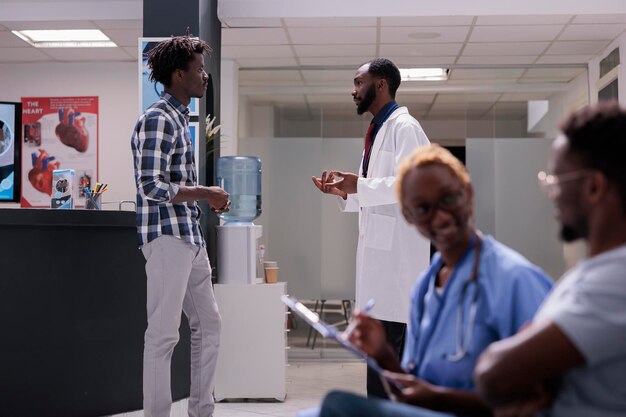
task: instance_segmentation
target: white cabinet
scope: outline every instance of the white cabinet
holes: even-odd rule
[[[273,284],[216,284],[214,290],[222,321],[222,329],[216,373],[216,382],[214,394],[216,401],[233,398],[273,398],[283,402],[286,395],[286,308],[280,299],[286,289],[286,282]]]

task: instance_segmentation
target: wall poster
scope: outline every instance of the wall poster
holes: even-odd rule
[[[73,169],[75,173],[74,196],[75,206],[85,206],[84,186],[92,188],[98,180],[98,97],[90,96],[86,97],[22,97],[22,119],[23,129],[22,154],[22,188],[21,207],[50,207],[52,191],[52,174],[55,169]]]

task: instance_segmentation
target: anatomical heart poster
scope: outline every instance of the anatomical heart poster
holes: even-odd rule
[[[50,207],[52,192],[52,174],[55,169],[73,169],[75,181],[73,192],[75,206],[83,206],[85,201],[84,194],[85,185],[91,188],[97,182],[98,170],[98,97],[24,97],[22,101],[22,116],[23,132],[22,155],[22,186],[21,207]]]

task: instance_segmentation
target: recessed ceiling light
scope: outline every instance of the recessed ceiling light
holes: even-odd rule
[[[431,32],[415,32],[409,34],[408,37],[415,39],[421,40],[422,39],[435,39],[441,37],[441,33]]]
[[[31,30],[13,31],[11,32],[33,46],[39,48],[45,48],[92,47],[116,47],[117,45],[110,40],[104,33],[96,29],[88,29],[86,30]]]
[[[400,68],[401,79],[404,81],[434,81],[447,80],[448,76],[449,69],[441,68]]]

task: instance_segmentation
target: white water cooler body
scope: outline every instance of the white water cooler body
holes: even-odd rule
[[[262,226],[251,223],[243,223],[233,222],[217,227],[218,284],[254,284],[257,278],[258,250],[258,240],[262,235]]]

